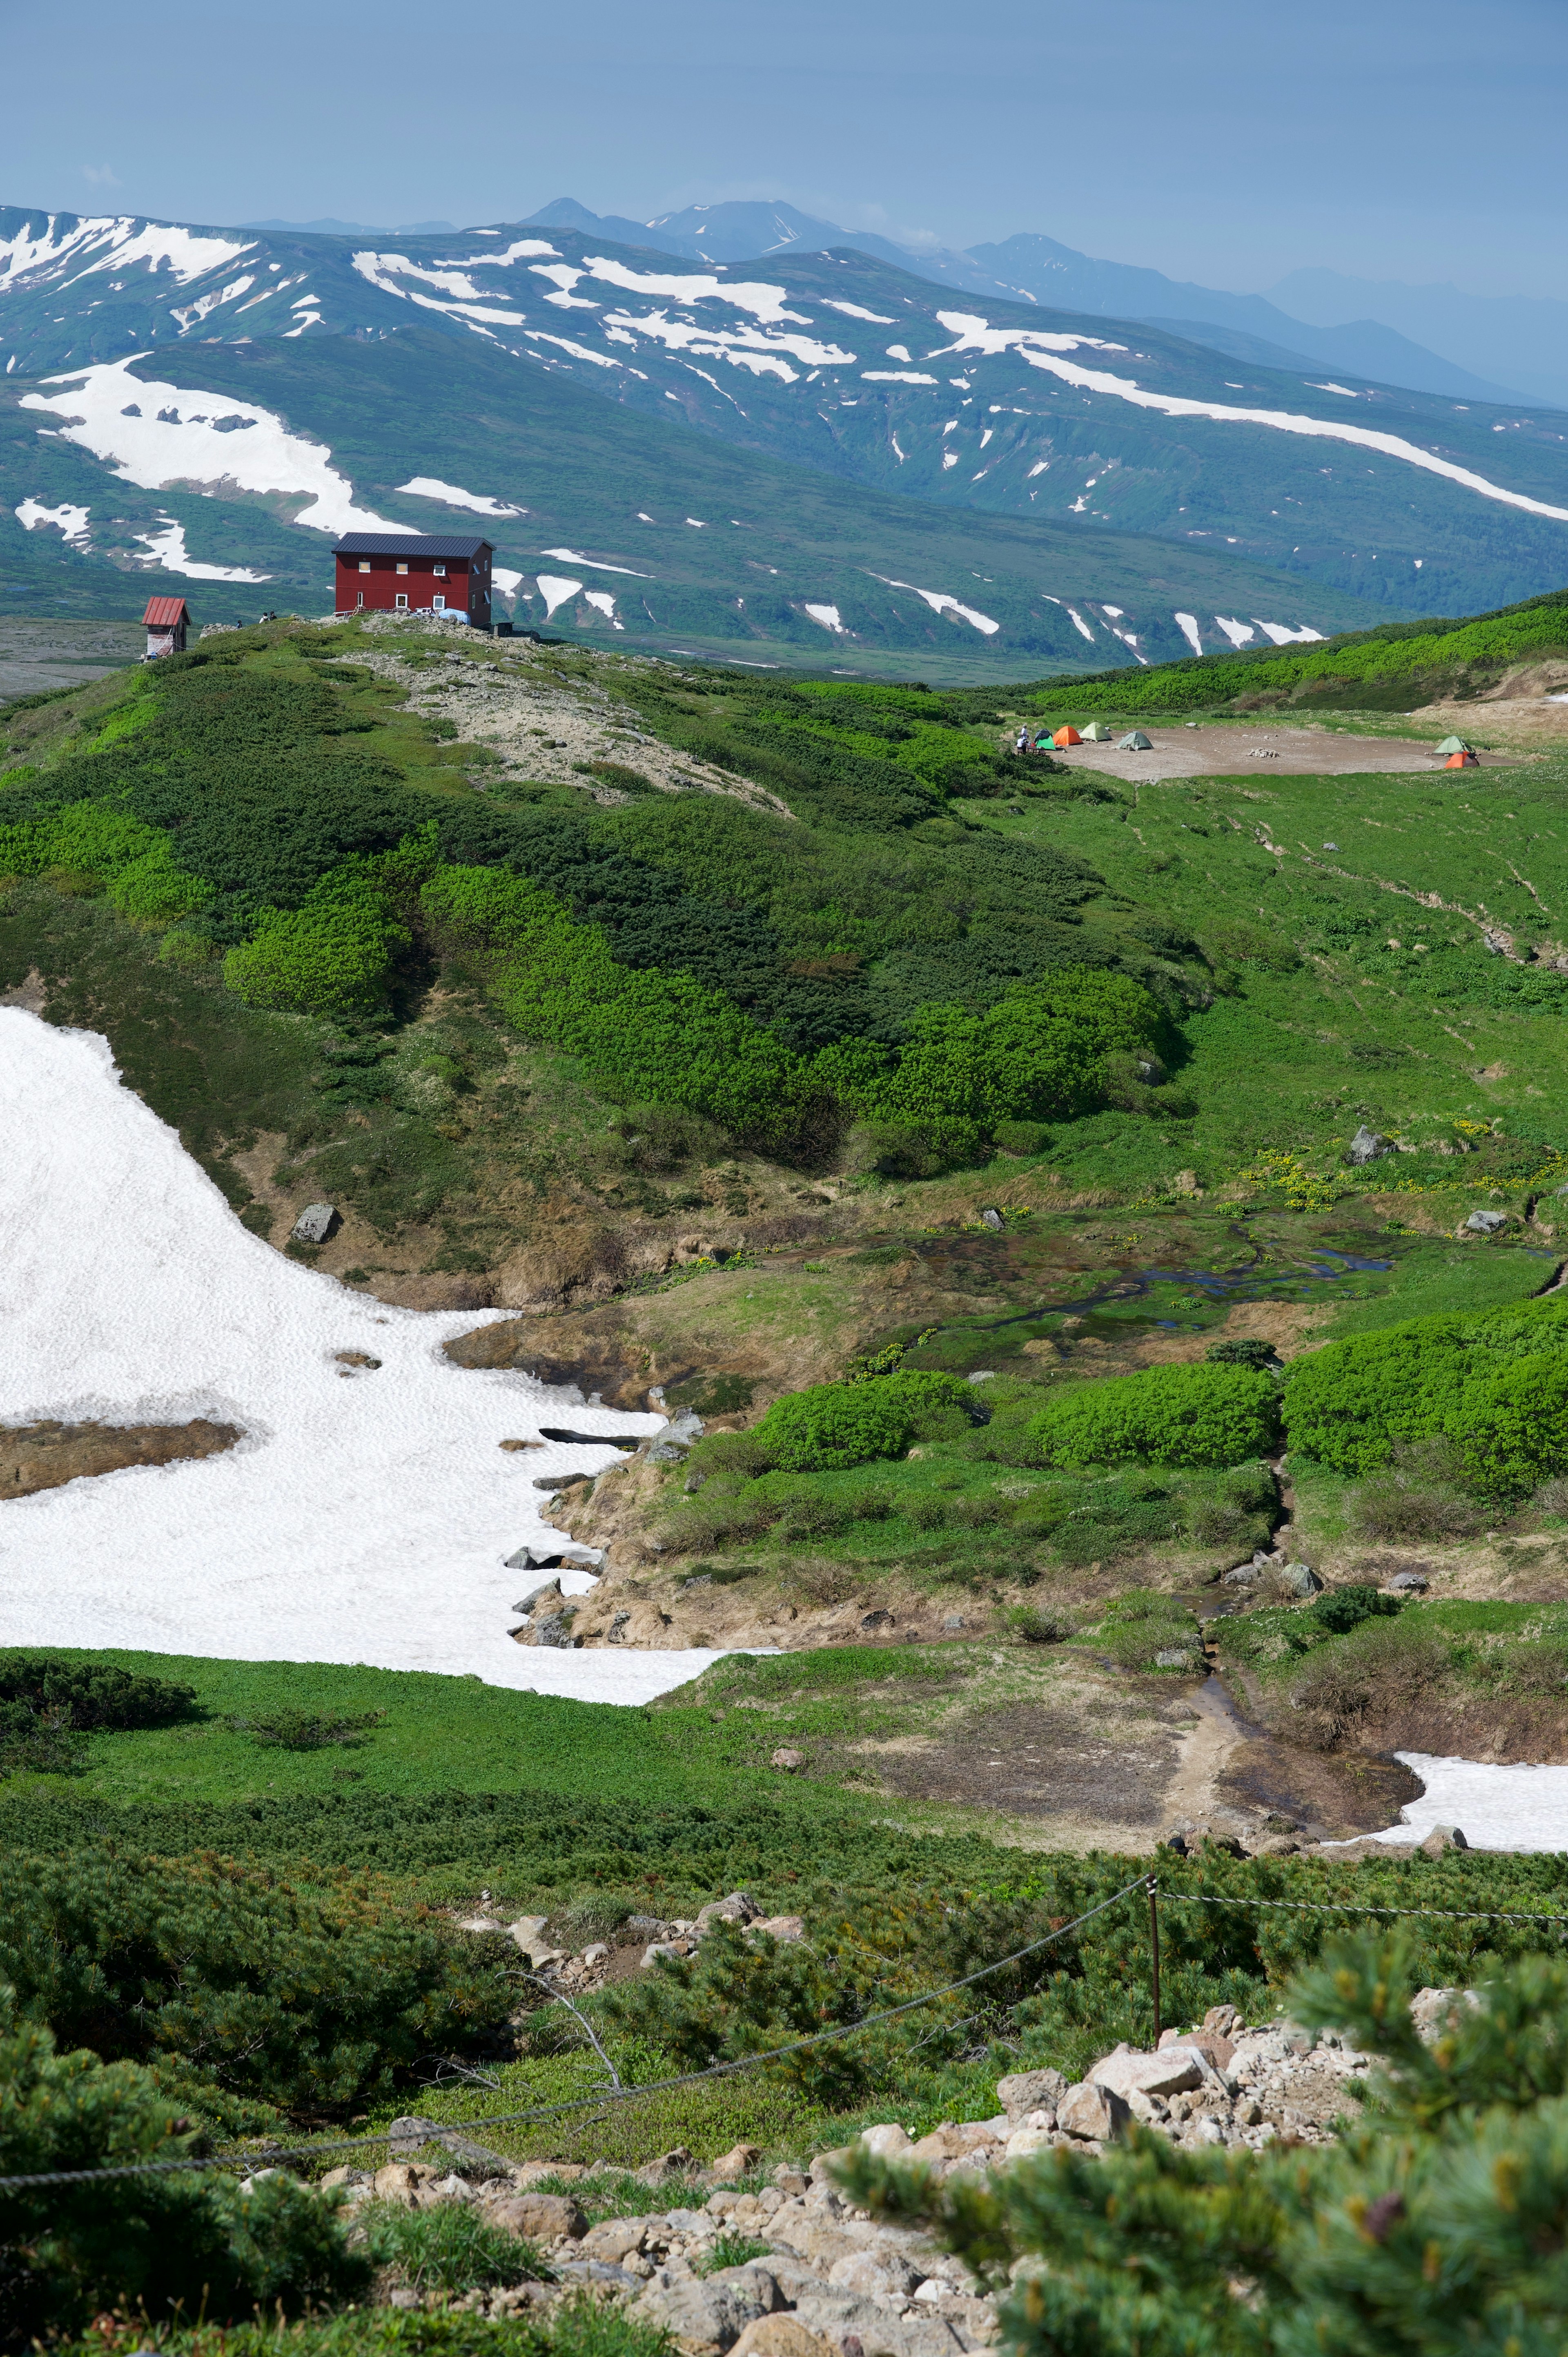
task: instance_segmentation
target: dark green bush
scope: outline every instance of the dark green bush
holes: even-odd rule
[[[993,1142],[1004,1153],[1019,1157],[1028,1157],[1050,1152],[1052,1135],[1042,1122],[1025,1120],[1004,1120],[996,1124],[993,1132]]]
[[[0,2345],[17,2349],[33,2335],[80,2330],[96,2312],[124,2302],[161,2325],[177,2309],[220,2322],[264,2309],[286,2313],[353,2297],[367,2287],[370,2268],[347,2246],[336,2203],[276,2175],[243,2192],[231,2177],[196,2172],[0,2190]],[[19,2017],[12,1991],[0,1987],[0,2176],[89,2169],[178,2157],[194,2147],[190,2128],[148,2072],[126,2061],[104,2063],[90,2052],[59,2052],[48,2027]]]
[[[1263,1340],[1220,1340],[1208,1346],[1205,1357],[1208,1363],[1242,1366],[1260,1372],[1276,1372],[1280,1363],[1273,1348]]]
[[[1051,1398],[1028,1426],[1030,1441],[1041,1464],[1069,1466],[1110,1465],[1136,1459],[1176,1467],[1227,1466],[1265,1453],[1276,1444],[1278,1426],[1278,1394],[1271,1379],[1245,1369],[1206,1365],[1173,1365],[1064,1389]]]
[[[90,2044],[105,2061],[176,2063],[232,2094],[320,2115],[362,2105],[391,2092],[398,2073],[429,2052],[494,2029],[509,2014],[511,1992],[501,1960],[456,1940],[443,1922],[386,1899],[349,1893],[330,1901],[306,1895],[280,1876],[209,1857],[165,1860],[85,1846],[45,1857],[9,1852],[0,1881],[0,1979],[13,1986],[24,2018],[47,2025],[65,2045]]]
[[[0,1770],[29,1769],[43,1772],[74,1772],[86,1763],[85,1735],[93,1731],[160,1726],[186,1716],[195,1700],[193,1689],[99,1663],[73,1662],[48,1654],[16,1650],[0,1654]]]
[[[252,1717],[232,1717],[227,1723],[232,1731],[249,1734],[257,1744],[300,1751],[309,1751],[337,1746],[353,1746],[363,1739],[364,1732],[383,1721],[385,1712],[323,1714],[295,1709]]]

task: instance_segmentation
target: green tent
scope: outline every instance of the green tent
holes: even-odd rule
[[[1085,727],[1081,733],[1084,742],[1101,743],[1109,743],[1112,741],[1112,732],[1107,726],[1095,721]]]
[[[1133,730],[1117,742],[1117,749],[1137,750],[1153,749],[1151,740],[1139,730]]]
[[[1475,748],[1456,735],[1451,734],[1438,744],[1435,749],[1438,755],[1450,756],[1455,753],[1473,753]]]

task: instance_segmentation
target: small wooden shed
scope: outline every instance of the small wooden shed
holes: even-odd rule
[[[147,633],[146,660],[186,651],[188,613],[187,602],[181,597],[155,596],[148,600],[144,618]]]

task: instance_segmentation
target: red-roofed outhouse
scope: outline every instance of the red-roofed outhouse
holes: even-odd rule
[[[187,602],[181,597],[155,596],[148,600],[144,619],[147,632],[146,660],[186,651],[188,613]]]

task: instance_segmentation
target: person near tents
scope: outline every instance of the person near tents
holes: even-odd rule
[[[1027,727],[1021,725],[1015,742],[1015,750],[1017,755],[1026,755],[1029,749],[1029,738]]]

